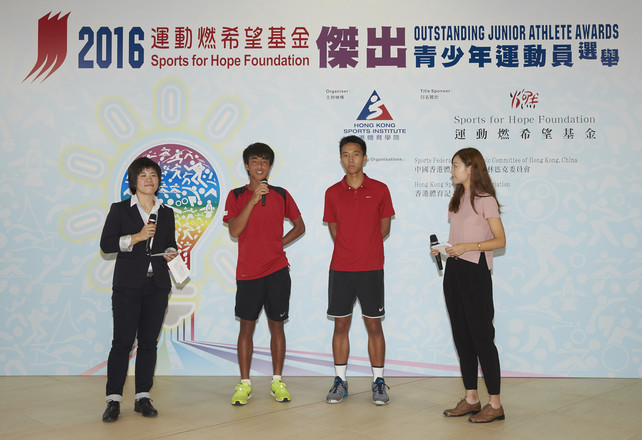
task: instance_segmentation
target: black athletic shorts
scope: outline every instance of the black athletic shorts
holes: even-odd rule
[[[384,270],[352,272],[329,270],[329,277],[328,300],[328,308],[327,315],[333,317],[343,317],[352,315],[355,302],[358,298],[360,304],[363,316],[370,318],[379,318],[385,316],[384,301]]]
[[[235,315],[240,318],[254,321],[258,319],[261,311],[264,307],[268,318],[274,321],[285,321],[289,316],[289,303],[291,287],[291,279],[289,273],[289,266],[261,278],[250,280],[237,280],[237,287],[235,311]]]

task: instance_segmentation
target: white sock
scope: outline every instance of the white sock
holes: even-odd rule
[[[135,396],[134,395],[136,401],[137,401],[143,398],[150,398],[151,400],[151,396],[149,392],[142,392],[140,393],[136,393]]]
[[[342,381],[346,381],[347,364],[339,365],[334,365],[335,372],[335,376],[336,376],[340,377]]]
[[[250,379],[243,379],[242,378],[241,383],[244,383],[250,386],[251,386],[251,382]]]
[[[384,367],[374,367],[373,365],[372,369],[373,373],[373,382],[376,381],[377,378],[383,378]]]
[[[277,381],[281,381],[282,377],[281,375],[273,375],[273,377],[272,382]]]

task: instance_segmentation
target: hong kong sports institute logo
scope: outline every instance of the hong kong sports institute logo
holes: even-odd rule
[[[50,76],[57,70],[58,70],[65,60],[67,53],[67,22],[70,12],[60,18],[60,12],[52,17],[50,12],[38,20],[38,37],[37,39],[38,51],[36,63],[28,75],[24,78],[23,82],[38,72],[33,79],[32,82],[47,73],[42,82]]]
[[[362,110],[357,119],[361,121],[372,121],[393,120],[385,105],[383,101],[377,93],[375,89],[365,104]]]
[[[402,136],[406,134],[406,129],[397,126],[386,106],[381,98],[374,89],[351,128],[350,126],[343,129],[344,135],[355,135],[360,137],[365,140],[370,141],[396,142],[401,140]],[[368,157],[372,161],[373,157]]]

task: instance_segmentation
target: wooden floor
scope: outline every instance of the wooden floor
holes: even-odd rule
[[[144,418],[133,411],[133,378],[129,377],[119,420],[114,423],[102,423],[101,418],[104,407],[104,377],[58,377],[0,377],[0,438],[5,439],[260,439],[378,439],[395,440],[420,438],[449,439],[473,438],[477,440],[496,439],[527,440],[592,439],[642,439],[642,379],[581,379],[509,378],[503,380],[502,398],[507,420],[481,425],[468,423],[466,418],[447,418],[441,415],[444,408],[453,406],[463,394],[459,378],[387,378],[391,404],[379,408],[371,403],[370,378],[349,378],[350,394],[341,404],[328,405],[323,401],[333,378],[307,377],[284,378],[294,399],[289,403],[277,403],[269,394],[269,377],[253,377],[254,396],[245,407],[233,406],[229,403],[238,377],[157,377],[151,397],[160,415],[156,418]]]

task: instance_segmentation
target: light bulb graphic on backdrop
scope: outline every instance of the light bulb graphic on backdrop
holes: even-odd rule
[[[162,144],[150,148],[142,152],[138,157],[147,157],[157,162],[161,166],[162,176],[161,186],[158,196],[161,202],[173,208],[175,213],[176,227],[176,237],[180,255],[191,269],[191,252],[203,234],[214,218],[219,206],[220,196],[220,189],[219,180],[213,167],[201,153],[189,147],[178,144]],[[124,200],[130,196],[126,173],[121,184],[121,196]]]
[[[143,151],[138,157],[148,157],[161,165],[162,181],[158,196],[160,202],[174,209],[176,226],[176,239],[181,257],[191,269],[191,254],[197,243],[214,219],[220,203],[220,186],[219,179],[212,165],[201,153],[187,146],[173,143],[167,143],[154,146]],[[174,289],[165,322],[165,327],[170,328],[176,326],[181,320],[191,316],[195,309],[195,304],[192,299],[196,294],[193,286],[186,285],[184,289]],[[126,200],[130,195],[127,172],[126,172],[121,184],[121,198]],[[190,301],[177,301],[181,298]]]
[[[73,242],[92,239],[99,235],[107,213],[106,208],[114,200],[112,190],[116,192],[115,198],[121,200],[129,197],[126,172],[126,167],[135,157],[147,156],[159,163],[163,172],[159,198],[175,211],[177,241],[181,257],[192,271],[191,280],[172,289],[160,342],[170,353],[179,354],[170,348],[172,341],[198,341],[196,315],[204,310],[205,322],[212,316],[207,301],[201,297],[200,286],[209,285],[199,272],[211,269],[224,281],[224,289],[233,289],[235,285],[234,271],[236,254],[224,240],[207,255],[202,244],[222,226],[220,219],[221,187],[225,187],[225,158],[220,157],[223,149],[243,121],[243,109],[240,102],[230,98],[220,99],[216,97],[217,90],[198,89],[206,113],[189,116],[187,94],[184,85],[176,81],[163,81],[156,87],[154,100],[141,100],[144,106],[149,102],[155,102],[154,111],[137,112],[137,105],[117,96],[100,102],[98,110],[99,125],[114,144],[115,155],[107,156],[108,147],[95,150],[85,145],[73,145],[61,154],[61,166],[68,178],[82,186],[104,186],[109,179],[110,190],[99,197],[65,211],[61,224],[62,237]],[[115,255],[97,255],[88,274],[91,286],[106,294],[111,289]],[[156,370],[171,374],[173,364],[168,359],[159,357]],[[88,369],[86,374],[104,374],[105,360]],[[108,353],[101,340],[95,342],[95,352],[106,358]],[[94,312],[99,315],[105,311],[101,303],[96,302]],[[75,257],[74,261],[80,271],[82,261]],[[43,351],[55,353],[55,346]],[[117,170],[112,182],[112,168]],[[195,256],[195,265],[191,264],[191,256]],[[59,211],[51,210],[51,216]]]

